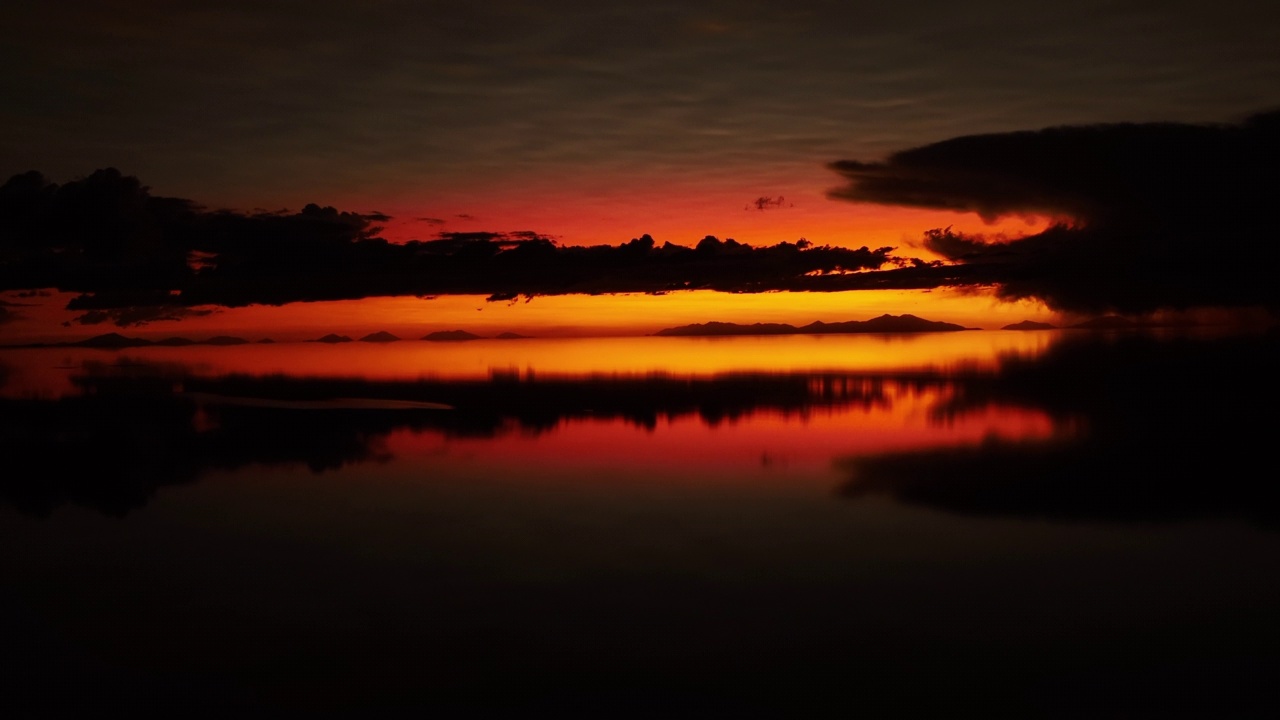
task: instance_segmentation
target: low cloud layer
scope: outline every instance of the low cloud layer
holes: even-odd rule
[[[833,198],[870,203],[975,212],[989,218],[1014,214],[1047,215],[1064,219],[1042,233],[1010,242],[997,242],[940,231],[926,233],[925,246],[957,263],[954,270],[931,270],[934,279],[947,284],[994,284],[1007,299],[1037,297],[1058,310],[1140,312],[1201,306],[1280,306],[1279,256],[1274,208],[1280,197],[1280,113],[1257,114],[1238,124],[1117,124],[1048,128],[1044,130],[962,137],[895,153],[883,162],[838,161],[830,166],[848,182],[830,193]]]
[[[893,262],[890,249],[814,247],[803,241],[759,248],[709,235],[692,247],[657,243],[646,235],[618,246],[562,247],[538,233],[442,233],[433,239],[394,244],[377,237],[382,214],[359,214],[310,204],[298,213],[246,213],[207,210],[191,200],[153,196],[138,179],[109,168],[59,186],[35,172],[14,176],[0,188],[0,291],[49,288],[78,293],[68,306],[83,324],[110,322],[123,326],[208,312],[208,308],[404,295],[484,294],[495,300],[546,294],[676,291],[690,289],[748,292],[787,289],[820,276],[876,269]]]

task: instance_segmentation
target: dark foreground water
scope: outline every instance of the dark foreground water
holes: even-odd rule
[[[773,716],[1271,717],[1280,678],[1280,506],[1274,459],[1279,344],[1274,334],[1200,337],[1064,332],[945,336],[528,341],[345,347],[168,348],[126,351],[14,350],[0,351],[0,418],[5,466],[0,484],[0,620],[7,716],[84,715],[117,709],[144,716],[342,715]]]

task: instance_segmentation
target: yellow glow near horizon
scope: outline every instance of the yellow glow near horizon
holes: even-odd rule
[[[659,295],[638,294],[541,296],[509,302],[489,302],[483,296],[389,297],[220,309],[207,316],[155,322],[139,327],[122,329],[111,325],[61,325],[74,315],[63,309],[70,294],[50,296],[41,307],[24,308],[25,318],[10,323],[6,335],[13,342],[82,338],[107,332],[155,338],[177,335],[198,339],[219,334],[241,335],[248,339],[307,340],[333,332],[357,338],[372,332],[387,331],[406,339],[416,339],[438,330],[464,330],[487,337],[506,332],[548,337],[647,335],[667,327],[714,321],[741,323],[785,323],[801,326],[816,321],[833,322],[865,320],[885,314],[905,314],[982,329],[995,329],[1024,320],[1052,322],[1055,315],[1039,302],[1004,303],[988,293],[935,290],[869,290],[832,293],[812,292],[725,293],[710,291],[682,291]]]
[[[254,376],[289,375],[295,377],[358,377],[369,380],[484,380],[496,375],[522,377],[646,376],[655,374],[682,377],[709,376],[736,373],[830,373],[873,374],[925,371],[944,374],[958,369],[992,371],[1008,357],[1033,357],[1045,351],[1058,336],[1054,332],[965,331],[892,335],[871,334],[708,337],[539,338],[458,342],[405,341],[389,343],[280,343],[227,346],[143,347],[116,351],[73,347],[56,347],[6,350],[3,356],[9,375],[0,395],[59,397],[80,392],[70,379],[88,365],[123,366],[141,362],[180,366],[197,375],[244,374]]]
[[[371,332],[388,331],[405,340],[416,340],[434,331],[464,330],[486,338],[509,332],[532,337],[601,337],[649,335],[668,327],[715,321],[739,323],[786,323],[799,327],[814,322],[864,321],[885,314],[905,314],[989,331],[1026,320],[1066,327],[1087,317],[1054,312],[1038,301],[1002,302],[991,293],[938,289],[934,290],[870,290],[833,293],[809,292],[778,292],[751,294],[685,291],[656,296],[646,294],[537,296],[530,301],[490,302],[482,296],[444,296],[433,298],[390,297],[217,309],[209,315],[122,328],[110,324],[82,325],[69,322],[76,314],[63,309],[71,293],[58,294],[18,310],[0,337],[0,345],[72,341],[110,332],[156,340],[177,335],[199,341],[217,335],[235,335],[250,340],[302,341],[336,333],[358,339]],[[1159,313],[1148,318],[1153,321],[1184,322],[1214,326],[1267,326],[1271,316],[1262,309],[1205,308],[1181,313]]]

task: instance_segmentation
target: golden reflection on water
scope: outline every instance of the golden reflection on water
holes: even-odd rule
[[[930,372],[943,373],[958,370],[995,370],[1003,357],[1038,357],[1057,337],[1053,332],[963,331],[906,335],[813,335],[713,337],[640,337],[483,340],[460,342],[403,341],[388,343],[284,343],[223,346],[153,347],[110,350],[79,348],[49,348],[10,350],[0,353],[0,362],[8,366],[8,379],[0,389],[0,394],[12,397],[57,397],[76,392],[69,378],[89,364],[126,366],[139,363],[175,364],[199,375],[245,374],[254,376],[285,375],[292,377],[355,377],[368,380],[417,379],[481,379],[496,376],[595,376],[645,375],[700,376],[733,373],[847,372],[858,373]]]
[[[7,379],[0,395],[46,401],[102,391],[116,394],[130,387],[171,395],[176,413],[194,412],[188,432],[205,438],[240,437],[226,423],[260,422],[262,432],[286,424],[323,430],[329,438],[356,437],[402,468],[429,468],[448,477],[547,475],[547,481],[626,482],[832,485],[837,457],[976,444],[991,438],[1017,441],[1050,439],[1069,431],[1040,409],[1002,404],[955,409],[951,373],[995,373],[1003,360],[1036,358],[1052,344],[1055,333],[975,331],[887,336],[866,335],[703,338],[661,337],[323,344],[301,343],[232,346],[153,347],[114,351],[73,348],[32,349],[6,352]],[[367,416],[315,413],[429,408],[432,416],[392,415],[385,424],[367,424]],[[103,403],[133,403],[128,394],[101,398]],[[341,397],[324,395],[340,379]]]

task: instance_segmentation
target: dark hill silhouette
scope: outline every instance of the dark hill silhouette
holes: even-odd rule
[[[449,331],[438,331],[430,333],[421,339],[431,341],[463,341],[481,339],[481,336],[462,330],[453,330]]]
[[[660,330],[654,335],[665,336],[705,336],[732,335],[778,335],[797,334],[801,331],[789,324],[769,323],[756,323],[748,325],[715,321],[704,323],[681,326]]]
[[[830,324],[815,322],[801,329],[814,334],[826,332],[840,333],[849,332],[885,332],[896,333],[950,331],[957,331],[970,329],[958,324],[928,320],[909,314],[896,316],[885,314],[863,322],[852,321]]]
[[[524,339],[530,337],[528,336],[512,332],[504,332],[494,337],[497,339]]]
[[[1006,325],[1001,328],[1005,330],[1018,330],[1022,331],[1033,330],[1042,330],[1055,329],[1058,327],[1053,324],[1033,321],[1020,321],[1022,322]]]
[[[108,348],[119,348],[138,347],[152,345],[151,341],[139,338],[126,337],[117,333],[107,333],[76,342],[68,343],[68,345],[74,346]]]
[[[830,334],[875,333],[910,333],[966,330],[965,326],[944,322],[927,320],[908,314],[896,316],[886,314],[866,321],[851,321],[834,323],[814,322],[798,328],[789,324],[769,323],[757,323],[749,325],[719,322],[711,322],[663,329],[654,334],[661,336],[706,336],[753,335]]]
[[[360,342],[379,343],[383,343],[399,341],[400,337],[385,331],[380,331],[378,332],[372,333],[360,338]]]
[[[313,341],[314,342],[328,343],[332,344],[339,343],[352,342],[352,338],[347,336],[330,333]]]

